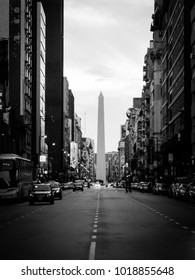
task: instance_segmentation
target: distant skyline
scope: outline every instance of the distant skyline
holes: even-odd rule
[[[150,29],[154,7],[154,1],[150,0],[101,0],[97,1],[87,0],[65,0],[65,67],[64,74],[67,78],[69,82],[69,86],[75,97],[75,111],[82,120],[82,126],[83,136],[91,138],[95,141],[95,151],[97,148],[97,139],[98,97],[101,91],[104,96],[105,120],[105,142],[106,152],[117,151],[118,145],[120,138],[120,126],[125,123],[127,109],[133,106],[133,97],[141,97],[142,88],[144,84],[143,79],[143,73],[144,57],[152,39],[152,33]]]

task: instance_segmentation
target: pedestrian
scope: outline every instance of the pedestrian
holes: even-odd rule
[[[126,175],[126,180],[125,185],[126,193],[129,192],[133,191],[131,189],[131,178],[129,174],[127,177]]]

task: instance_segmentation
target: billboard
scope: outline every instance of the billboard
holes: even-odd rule
[[[77,168],[78,162],[78,143],[77,143],[73,141],[70,143],[70,166],[73,168]]]

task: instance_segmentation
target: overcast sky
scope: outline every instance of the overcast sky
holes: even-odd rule
[[[128,108],[132,107],[133,97],[141,97],[142,89],[144,84],[143,79],[143,72],[144,58],[152,38],[152,33],[150,27],[152,21],[151,17],[154,9],[154,0],[65,0],[65,75],[69,82],[69,87],[73,92],[75,99],[75,111],[82,120],[82,126],[83,136],[94,139],[96,149],[97,147],[97,121],[98,97],[101,91],[104,96],[105,124],[105,138],[106,152],[117,151],[118,145],[120,138],[120,126],[126,122],[126,112]]]

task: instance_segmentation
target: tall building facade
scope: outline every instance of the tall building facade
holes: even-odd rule
[[[97,139],[97,160],[96,175],[96,179],[99,179],[104,181],[105,183],[106,179],[106,173],[105,154],[105,136],[104,117],[104,98],[102,92],[101,92],[98,98],[98,120]]]
[[[21,155],[30,159],[31,157],[32,133],[32,1],[16,0],[18,1],[10,0],[9,25],[9,103],[13,111],[14,117],[14,123],[13,132],[16,144],[16,153]]]
[[[191,96],[192,100],[191,111],[191,116],[192,120],[191,125],[192,130],[191,134],[192,148],[192,158],[191,156],[192,164],[192,176],[195,177],[195,3],[194,3],[191,8],[191,52],[190,56],[191,60]]]
[[[92,180],[90,181],[94,181],[95,177],[95,161],[94,148],[95,150],[94,140],[90,138],[87,137],[83,137],[82,140],[82,146],[80,164],[80,178],[86,178]]]
[[[1,37],[0,40],[0,153],[3,153],[5,149],[5,151],[14,151],[14,139],[10,136],[12,136],[10,118],[10,110],[6,112],[5,111],[6,106],[8,105],[9,92],[8,67],[9,69],[8,60],[8,51],[9,49],[8,38]]]
[[[39,1],[35,1],[33,7],[33,65],[32,88],[33,92],[32,101],[32,111],[33,115],[32,122],[32,155],[31,157],[34,164],[34,176],[36,176],[40,173],[44,173],[47,168],[47,162],[46,157],[47,153],[45,127],[45,117],[46,108],[45,110],[46,88],[46,51],[46,18],[42,3]]]
[[[54,178],[59,177],[63,170],[63,164],[64,152],[63,150],[64,116],[63,109],[64,105],[63,99],[64,95],[63,88],[63,47],[64,25],[63,19],[64,9],[64,0],[42,0],[43,7],[46,15],[46,82],[46,97],[45,101],[46,111],[46,130],[48,150],[48,159],[50,163],[51,168],[50,173]]]
[[[70,128],[70,135],[71,141],[74,141],[74,121],[75,111],[74,100],[74,96],[72,90],[69,89],[69,112]]]
[[[106,172],[107,182],[115,182],[119,180],[119,161],[118,157],[119,153],[115,151],[107,153],[106,154]]]
[[[125,170],[126,172],[125,167],[125,142],[126,132],[125,125],[121,125],[120,128],[120,140],[118,144],[118,154],[119,170],[119,180],[121,180],[125,175]]]
[[[154,29],[157,30],[162,41],[162,50],[161,54],[162,68],[162,82],[161,86],[162,90],[162,117],[162,137],[161,154],[162,162],[166,175],[179,176],[186,176],[190,174],[191,164],[191,95],[188,93],[191,92],[190,78],[191,74],[190,59],[191,44],[190,39],[191,30],[190,15],[190,8],[192,1],[173,0],[171,1],[155,1],[154,24]]]

